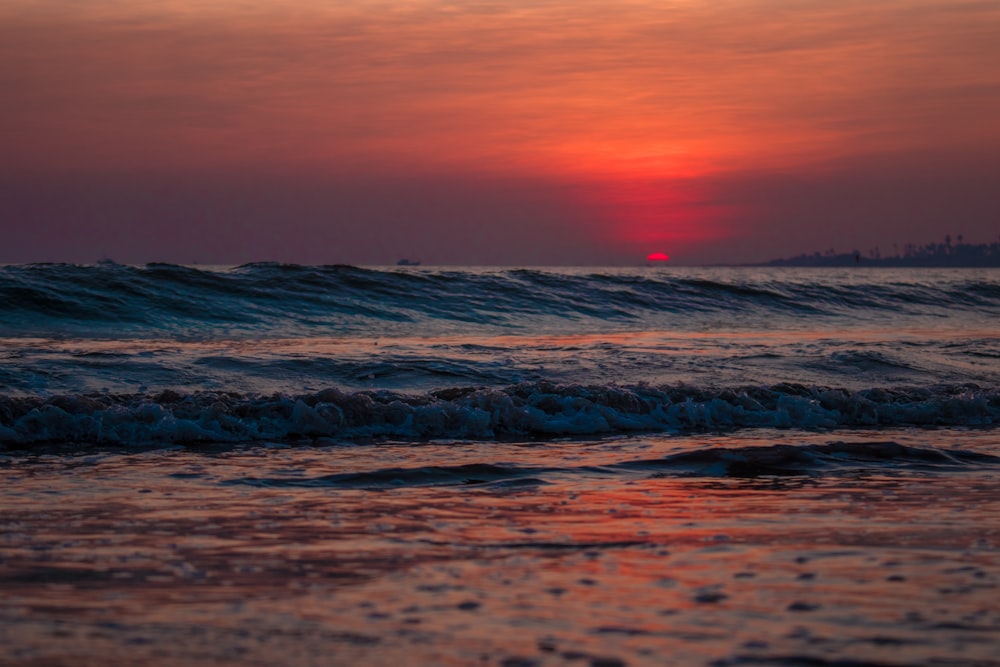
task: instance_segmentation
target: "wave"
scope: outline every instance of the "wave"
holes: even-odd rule
[[[386,468],[372,471],[334,474],[308,478],[297,478],[279,477],[269,478],[241,477],[229,483],[266,487],[326,487],[349,488],[387,488],[407,486],[431,486],[480,485],[501,482],[509,486],[513,481],[519,485],[544,483],[535,476],[549,472],[556,469],[514,465],[465,464],[453,466],[431,466],[412,468]]]
[[[953,316],[961,312],[993,316],[1000,314],[1000,279],[982,271],[944,273],[935,279],[909,274],[895,281],[888,272],[858,273],[845,280],[841,274],[773,269],[662,271],[635,269],[582,270],[532,270],[368,269],[349,266],[306,266],[266,263],[212,270],[165,264],[129,266],[105,262],[95,265],[42,264],[0,267],[0,333],[15,335],[101,333],[105,335],[210,337],[229,336],[362,331],[372,334],[430,322],[517,330],[544,321],[571,324],[587,319],[626,326],[666,318],[676,325],[678,315],[759,313],[792,316],[844,316],[860,320],[877,313],[886,317],[909,313]]]
[[[659,469],[656,474],[707,477],[791,476],[864,469],[890,468],[894,469],[931,470],[1000,465],[1000,457],[982,453],[960,450],[947,450],[913,447],[888,441],[884,442],[834,442],[823,444],[796,445],[780,444],[764,446],[712,448],[676,454],[661,460],[631,462],[622,466],[637,470]]]
[[[481,486],[513,488],[546,484],[546,478],[556,475],[601,476],[628,474],[650,477],[678,477],[737,478],[809,476],[837,474],[861,470],[924,471],[979,469],[985,466],[1000,466],[1000,457],[971,451],[912,447],[885,440],[885,442],[835,442],[819,444],[717,447],[678,453],[659,459],[632,461],[600,466],[554,467],[508,464],[474,464],[386,468],[363,472],[341,473],[310,477],[295,476],[261,477],[246,476],[231,480],[228,484],[278,488],[360,488],[371,489],[428,486]]]
[[[223,443],[324,438],[348,440],[387,439],[412,440],[449,439],[495,440],[637,433],[722,432],[745,428],[829,429],[874,426],[992,426],[1000,424],[1000,390],[968,384],[921,388],[852,390],[784,383],[766,387],[709,388],[685,386],[562,385],[536,381],[500,388],[454,387],[417,395],[380,391],[344,392],[333,388],[310,394],[262,396],[232,392],[202,391],[187,394],[169,390],[154,394],[84,394],[49,397],[0,397],[0,445],[18,449],[37,444],[143,446],[160,444]]]

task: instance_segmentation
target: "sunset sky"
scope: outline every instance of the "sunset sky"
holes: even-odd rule
[[[842,251],[933,241],[960,234],[973,243],[997,240],[1000,228],[1000,2],[949,0],[716,0],[367,1],[275,0],[4,0],[0,10],[0,262],[81,261],[240,263],[265,260],[323,263],[388,264],[404,256],[432,264],[642,264],[649,253],[666,252],[676,264],[749,262],[832,248]]]

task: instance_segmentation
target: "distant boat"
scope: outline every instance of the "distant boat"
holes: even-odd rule
[[[397,266],[418,266],[422,263],[418,260],[411,260],[404,258],[397,261]]]

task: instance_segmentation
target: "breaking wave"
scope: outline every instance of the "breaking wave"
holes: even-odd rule
[[[600,385],[592,386],[531,382],[500,388],[455,387],[418,395],[381,391],[346,392],[333,388],[311,394],[258,396],[232,392],[202,391],[187,394],[169,390],[154,394],[88,394],[47,397],[0,397],[0,444],[15,448],[44,443],[129,446],[194,443],[238,443],[268,440],[284,441],[304,438],[425,440],[432,439],[463,439],[494,440],[599,435],[628,432],[676,433],[733,430],[756,427],[810,429],[830,429],[875,426],[990,426],[1000,424],[1000,391],[969,384],[925,388],[852,390],[784,383],[767,387],[709,388]]]

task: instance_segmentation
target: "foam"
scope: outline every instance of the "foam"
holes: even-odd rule
[[[859,391],[784,383],[767,387],[712,388],[683,386],[564,385],[535,381],[501,388],[457,387],[416,395],[382,391],[344,392],[333,388],[311,394],[262,396],[232,392],[203,391],[186,394],[168,390],[157,394],[93,394],[47,397],[0,397],[0,443],[12,447],[43,443],[107,444],[120,446],[208,442],[229,443],[323,437],[357,440],[375,438],[412,439],[458,438],[493,439],[641,432],[683,433],[760,427],[815,430],[875,426],[992,426],[1000,424],[1000,391],[971,384],[892,389],[876,388]]]

